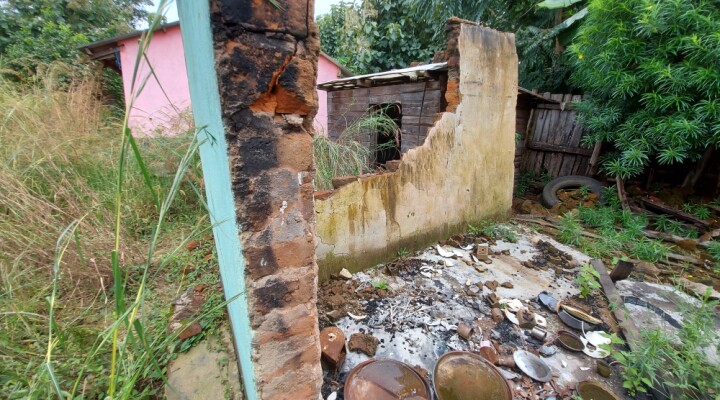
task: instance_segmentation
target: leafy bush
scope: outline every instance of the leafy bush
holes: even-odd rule
[[[673,0],[660,2],[644,0],[592,0],[589,5],[589,11],[578,36],[570,49],[576,61],[572,80],[591,98],[578,106],[580,120],[591,133],[585,137],[586,145],[601,140],[611,142],[619,152],[605,163],[604,167],[611,175],[625,178],[640,174],[651,161],[668,164],[698,159],[706,148],[720,143],[720,46],[717,23],[720,18],[720,8],[716,0]]]

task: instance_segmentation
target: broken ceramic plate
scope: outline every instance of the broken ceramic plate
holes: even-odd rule
[[[507,319],[515,325],[519,325],[519,321],[514,313],[510,312],[508,308],[504,308],[503,311]]]
[[[538,296],[538,301],[549,309],[554,312],[557,312],[558,305],[558,301],[549,293],[545,291],[542,291]]]
[[[523,306],[522,302],[520,300],[516,299],[501,299],[499,302],[500,305],[504,305],[505,310],[509,310],[514,313],[515,313],[520,310]]]
[[[544,361],[537,356],[525,350],[518,350],[513,353],[513,357],[518,368],[524,373],[534,380],[541,382],[549,382],[552,378],[552,370]]]
[[[357,320],[362,320],[368,317],[365,315],[356,315],[349,312],[347,312],[347,315],[351,317],[352,319]]]
[[[542,328],[546,328],[547,326],[547,322],[546,318],[536,313],[535,314],[535,319],[536,325],[542,327]]]
[[[590,332],[586,332],[580,339],[585,346],[584,353],[589,356],[595,358],[605,358],[611,355],[609,351],[600,347],[604,345],[610,345],[612,342],[605,332],[599,331],[594,331]]]
[[[462,258],[464,255],[459,249],[452,247],[451,246],[450,251],[456,256]]]
[[[452,252],[448,251],[438,244],[437,246],[436,244],[436,249],[439,255],[446,258],[452,257],[455,254]]]
[[[603,322],[599,319],[590,315],[579,309],[568,305],[562,304],[561,308],[577,319],[580,319],[590,324],[597,325],[603,324],[601,323]]]

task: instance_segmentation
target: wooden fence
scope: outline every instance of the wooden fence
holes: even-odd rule
[[[576,121],[574,108],[572,103],[581,100],[582,96],[567,94],[553,94],[545,93],[541,95],[555,102],[537,104],[531,111],[525,137],[521,139],[518,151],[522,155],[522,159],[518,166],[521,171],[533,172],[538,175],[546,173],[554,177],[573,175],[593,175],[596,171],[597,160],[600,150],[600,145],[596,144],[594,149],[589,149],[581,146],[581,142],[584,132],[580,124]]]

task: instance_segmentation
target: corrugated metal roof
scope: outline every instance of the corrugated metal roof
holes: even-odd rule
[[[412,67],[381,72],[371,74],[359,75],[330,81],[318,84],[318,88],[322,90],[335,90],[386,84],[393,81],[404,80],[414,81],[419,80],[424,80],[426,77],[426,72],[447,70],[447,62],[442,63],[426,64]]]

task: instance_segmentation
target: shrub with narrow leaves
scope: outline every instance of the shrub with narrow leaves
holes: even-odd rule
[[[578,107],[580,120],[591,133],[585,139],[589,144],[601,139],[613,144],[617,152],[605,162],[604,167],[610,174],[624,178],[639,175],[652,160],[662,164],[673,164],[696,159],[709,147],[720,142],[720,0],[592,0],[589,5],[589,13],[574,44],[570,49],[575,58],[576,68],[571,79],[590,97]]]

